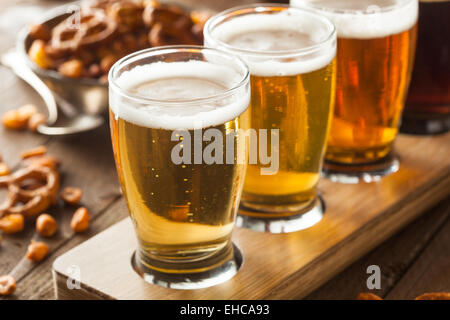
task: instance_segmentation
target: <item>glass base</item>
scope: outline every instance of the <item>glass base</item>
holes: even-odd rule
[[[334,182],[350,184],[356,184],[362,182],[369,183],[379,181],[383,177],[398,171],[399,167],[399,160],[394,154],[390,154],[379,161],[367,164],[341,164],[325,160],[322,172],[322,176]]]
[[[162,272],[149,268],[141,263],[137,257],[136,252],[133,253],[131,261],[133,268],[146,282],[168,288],[175,289],[182,289],[186,290],[206,288],[212,286],[225,282],[232,278],[238,271],[243,261],[242,255],[239,249],[232,243],[232,253],[229,258],[221,264],[205,271],[189,273],[168,273]]]
[[[284,212],[280,213],[280,217],[256,217],[244,214],[247,213],[253,215],[256,213],[263,215],[263,213],[247,208],[241,204],[240,206],[238,215],[236,221],[236,225],[239,227],[246,228],[254,231],[263,232],[274,233],[274,234],[294,232],[308,228],[316,224],[322,219],[325,209],[325,203],[319,195],[311,204],[300,212]],[[288,216],[282,216],[288,214]]]
[[[424,135],[428,135],[444,133],[450,131],[450,114],[412,113],[404,113],[402,120],[402,124],[400,128],[401,133]]]

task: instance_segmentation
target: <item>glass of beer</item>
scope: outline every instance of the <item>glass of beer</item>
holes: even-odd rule
[[[417,28],[418,0],[292,0],[291,4],[315,10],[333,21],[337,29],[338,36],[336,101],[333,120],[325,158],[324,174],[333,181],[352,183],[377,181],[383,176],[398,171],[399,162],[393,151],[393,144],[397,134],[409,84],[413,63]]]
[[[138,239],[138,248],[132,259],[135,270],[149,282],[170,288],[183,289],[192,289],[212,286],[230,279],[237,271],[242,258],[230,239],[237,212],[245,174],[245,161],[234,161],[246,157],[246,142],[238,131],[247,129],[250,123],[247,114],[250,99],[249,76],[248,69],[242,60],[225,52],[194,46],[174,46],[153,48],[131,54],[118,61],[109,72],[110,126],[116,166],[122,189]],[[229,156],[230,149],[234,158]]]
[[[236,225],[259,231],[274,233],[287,233],[307,228],[318,222],[322,217],[324,209],[323,204],[318,194],[317,187],[334,104],[335,77],[336,35],[334,26],[328,19],[310,11],[277,4],[270,5],[257,4],[229,9],[211,18],[206,24],[204,30],[205,44],[240,56],[249,65],[251,86],[250,119],[250,126],[258,136],[258,146],[250,138],[249,160],[239,212]],[[267,141],[269,146],[270,158],[260,156],[265,153],[261,146]]]
[[[450,131],[450,35],[450,0],[419,0],[418,39],[412,78],[402,122],[401,131],[406,133],[425,134],[435,134]]]

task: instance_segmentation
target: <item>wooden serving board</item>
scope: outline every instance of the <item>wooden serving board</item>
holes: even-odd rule
[[[233,240],[243,253],[244,261],[237,275],[227,282],[217,286],[198,290],[179,290],[169,289],[146,283],[132,268],[130,261],[136,246],[136,242],[131,222],[128,218],[92,238],[61,256],[54,262],[53,273],[57,298],[62,299],[297,299],[303,297],[324,283],[354,261],[386,239],[429,207],[450,194],[450,133],[432,137],[424,137],[400,135],[395,148],[401,160],[400,170],[376,183],[352,185],[338,184],[322,179],[320,183],[320,190],[326,202],[326,212],[324,218],[316,225],[309,229],[289,234],[274,234],[260,233],[238,228],[234,231]],[[67,282],[71,266],[78,266],[80,273],[81,289],[68,289]]]

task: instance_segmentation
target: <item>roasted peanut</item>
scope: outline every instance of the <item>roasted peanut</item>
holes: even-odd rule
[[[5,276],[0,276],[0,294],[1,296],[5,296],[10,295],[14,293],[16,289],[16,282],[14,278],[10,275],[3,275]]]
[[[44,213],[39,216],[36,221],[36,229],[39,233],[41,235],[45,237],[50,237],[54,235],[57,230],[58,226],[56,221],[51,215]]]
[[[19,232],[23,230],[24,228],[24,218],[22,214],[10,214],[0,219],[0,230],[1,230],[6,234],[11,234]]]
[[[104,73],[108,73],[113,64],[117,61],[117,57],[111,54],[110,54],[101,59],[100,63],[100,67],[101,69]]]
[[[31,131],[36,132],[39,125],[44,124],[46,121],[46,116],[39,112],[35,114],[31,116],[31,117],[28,121],[28,129]]]
[[[209,11],[205,10],[195,10],[190,13],[190,15],[191,19],[194,24],[201,24],[203,27],[206,22],[212,15],[213,14]]]
[[[83,69],[83,65],[81,61],[77,59],[73,59],[68,61],[67,61],[62,64],[58,67],[58,70],[63,76],[71,78],[77,78],[81,77]]]
[[[28,119],[16,109],[12,109],[14,110],[10,110],[3,114],[2,119],[3,124],[6,128],[16,130],[22,130],[26,127]]]
[[[51,59],[48,55],[45,49],[45,42],[39,39],[34,41],[33,42],[28,52],[28,54],[31,60],[35,62],[39,67],[46,69],[50,68],[54,65]]]
[[[26,104],[17,109],[17,110],[21,115],[23,118],[27,119],[27,121],[35,114],[39,111],[38,110],[36,106],[32,104]]]
[[[44,146],[39,146],[32,149],[27,150],[21,153],[21,155],[22,159],[26,159],[31,157],[44,155],[47,151],[47,148]]]
[[[61,197],[65,203],[72,205],[73,205],[77,204],[80,200],[82,196],[82,191],[80,188],[72,187],[67,187],[65,188],[64,188],[61,194]]]
[[[357,297],[357,300],[383,300],[380,297],[374,294],[370,293],[359,293]]]
[[[71,221],[71,228],[76,232],[82,232],[88,229],[89,225],[90,217],[88,210],[84,207],[80,207],[82,208],[77,209],[74,214]]]
[[[87,73],[88,77],[96,78],[102,75],[102,72],[100,66],[97,64],[91,64],[87,70]]]
[[[49,248],[48,245],[42,242],[37,242],[33,240],[31,240],[31,242],[27,249],[26,258],[31,261],[38,262],[42,260],[47,256],[49,252]]]
[[[4,114],[2,119],[4,126],[10,129],[15,129],[20,130],[25,128],[27,123],[32,116],[37,113],[37,109],[34,105],[30,104],[26,104],[19,108],[14,110],[10,110]]]
[[[8,166],[7,165],[7,164],[0,162],[0,176],[4,176],[10,174],[10,170]]]
[[[425,293],[415,298],[415,300],[450,300],[450,292],[435,292],[431,293]]]

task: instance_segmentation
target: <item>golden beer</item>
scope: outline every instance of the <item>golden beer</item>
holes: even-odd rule
[[[307,11],[303,11],[285,6],[263,6],[258,5],[231,9],[211,19],[205,27],[205,41],[206,45],[227,50],[236,54],[243,58],[249,66],[251,77],[250,127],[256,130],[265,129],[270,130],[274,128],[278,144],[278,169],[276,173],[268,175],[261,174],[261,169],[268,166],[264,162],[249,163],[246,174],[238,224],[260,231],[269,231],[274,233],[296,231],[310,226],[320,220],[321,214],[317,196],[317,185],[333,110],[336,68],[335,56],[336,52],[336,41],[333,25],[326,19]],[[310,211],[315,212],[315,217],[300,223],[294,217],[300,218]],[[270,145],[273,136],[268,135]]]
[[[336,102],[326,156],[326,160],[332,168],[336,165],[357,165],[347,170],[368,170],[367,164],[379,162],[389,156],[398,130],[412,71],[416,39],[417,9],[417,0],[337,0],[333,1],[317,0],[293,0],[292,4],[308,5],[322,13],[335,23],[338,34]],[[394,171],[387,167],[385,174]],[[375,173],[383,176],[383,171]]]
[[[335,67],[334,61],[323,68],[308,73],[290,76],[263,76],[251,75],[251,86],[252,90],[250,110],[252,128],[279,128],[279,169],[276,175],[261,175],[260,170],[265,165],[257,164],[249,164],[247,169],[242,200],[244,204],[257,210],[268,210],[262,216],[266,217],[270,216],[275,217],[281,215],[292,215],[289,208],[301,209],[310,205],[315,200],[324,149],[332,114]],[[249,215],[257,216],[262,214],[255,212],[247,211]],[[282,207],[281,212],[277,211],[277,207]]]
[[[240,62],[238,71],[218,63],[231,63],[235,58],[222,61],[224,53],[218,54],[212,50],[189,47],[185,50],[173,48],[143,52],[142,65],[129,70],[124,61],[123,71],[114,82],[126,93],[118,94],[112,89],[111,95],[110,122],[114,153],[120,181],[135,228],[139,245],[135,263],[142,273],[150,274],[152,283],[156,275],[160,278],[156,283],[179,288],[198,288],[218,283],[227,278],[211,279],[214,269],[221,268],[220,274],[227,270],[234,257],[234,250],[230,239],[239,202],[245,171],[245,163],[209,163],[202,158],[210,142],[203,137],[213,129],[226,141],[214,152],[226,155],[228,148],[232,147],[236,158],[245,158],[246,152],[245,138],[237,134],[227,138],[239,129],[247,129],[249,120],[245,113],[249,102],[249,83],[245,78],[246,66]],[[182,53],[183,60],[179,62],[164,62],[156,60],[179,59]],[[190,160],[181,162],[175,157],[180,154]],[[163,274],[178,274],[180,278],[168,277]],[[134,65],[138,56],[129,58]],[[199,145],[196,136],[201,138]]]

